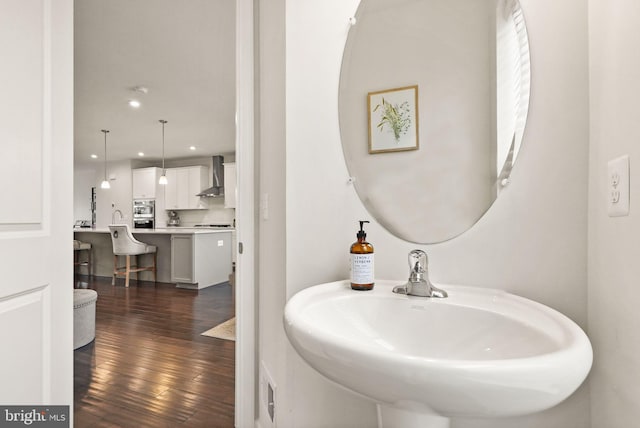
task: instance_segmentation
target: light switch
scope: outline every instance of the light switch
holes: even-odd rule
[[[625,155],[608,162],[608,185],[607,189],[608,207],[608,215],[611,217],[626,216],[629,214],[630,200],[629,196],[630,192],[629,165],[629,156]]]
[[[260,203],[260,210],[262,215],[262,219],[266,221],[267,220],[269,219],[269,194],[264,192],[261,196]]]

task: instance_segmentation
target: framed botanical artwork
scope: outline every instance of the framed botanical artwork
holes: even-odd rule
[[[411,150],[419,149],[418,130],[418,85],[367,93],[368,95],[369,154]]]

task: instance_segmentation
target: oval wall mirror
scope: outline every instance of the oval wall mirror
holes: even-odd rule
[[[469,230],[490,207],[508,183],[511,170],[521,147],[529,103],[530,69],[528,38],[519,0],[362,0],[349,33],[343,57],[339,93],[339,115],[342,144],[350,175],[355,178],[356,191],[371,215],[393,234],[407,241],[426,244],[445,241]]]

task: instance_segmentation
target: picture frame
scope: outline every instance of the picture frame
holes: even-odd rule
[[[373,154],[413,150],[419,150],[418,117],[418,85],[409,86],[378,91],[368,93],[367,99],[368,117],[369,153]]]

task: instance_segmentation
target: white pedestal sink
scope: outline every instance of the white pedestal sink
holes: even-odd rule
[[[447,428],[451,417],[506,417],[538,412],[556,405],[573,393],[585,379],[592,365],[592,349],[586,334],[570,319],[545,305],[498,290],[474,287],[442,286],[450,297],[439,299],[392,294],[392,288],[404,281],[377,281],[373,291],[352,291],[347,280],[309,287],[292,297],[285,307],[285,330],[290,341],[302,358],[317,371],[338,384],[378,403],[378,419],[381,427]]]

